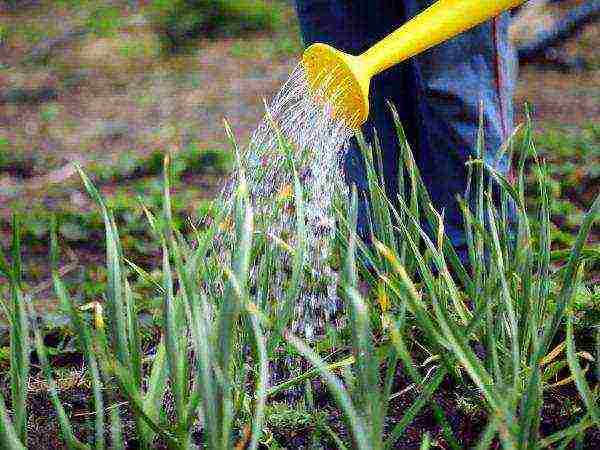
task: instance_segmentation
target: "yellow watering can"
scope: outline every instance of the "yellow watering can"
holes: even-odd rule
[[[401,62],[449,39],[509,9],[522,4],[526,0],[439,0],[428,8],[359,56],[349,55],[325,44],[317,43],[308,47],[302,57],[310,89],[325,99],[332,107],[332,114],[345,122],[351,129],[359,128],[367,119],[369,112],[369,88],[371,77]]]

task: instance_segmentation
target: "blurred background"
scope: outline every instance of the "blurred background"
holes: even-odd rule
[[[139,200],[153,208],[159,207],[163,153],[174,154],[174,207],[181,225],[205,212],[232,165],[222,121],[227,118],[242,144],[262,115],[262,99],[274,93],[297,62],[303,48],[291,0],[0,0],[0,242],[5,246],[10,236],[12,212],[20,210],[26,262],[26,279],[35,295],[52,305],[47,266],[48,223],[52,214],[58,217],[65,272],[85,296],[95,296],[106,277],[98,264],[103,258],[103,225],[96,208],[84,193],[72,163],[79,162],[97,182],[115,210],[127,255],[140,264],[151,267],[158,251],[149,235]],[[521,68],[516,103],[521,121],[524,102],[531,103],[539,152],[550,162],[552,179],[554,236],[556,247],[570,245],[583,213],[598,191],[600,171],[600,1],[534,1],[514,13],[512,38],[519,49]],[[596,227],[591,238],[597,244],[600,231]]]

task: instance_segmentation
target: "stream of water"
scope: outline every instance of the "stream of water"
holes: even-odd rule
[[[290,152],[281,147],[281,137],[291,146],[291,155],[304,190],[307,240],[307,265],[312,273],[305,279],[300,297],[295,304],[294,318],[295,330],[310,339],[337,311],[339,303],[337,296],[337,275],[327,264],[331,240],[335,231],[332,207],[332,196],[337,189],[345,190],[341,169],[341,162],[349,140],[353,132],[340,120],[336,120],[331,113],[331,106],[323,100],[323,94],[326,90],[326,77],[319,89],[309,88],[304,67],[300,63],[268,105],[265,117],[252,134],[248,144],[241,153],[241,164],[244,170],[255,215],[267,229],[259,231],[284,240],[294,248],[296,221],[294,209],[277,207],[283,198],[293,196],[293,174],[289,165]],[[285,270],[278,270],[272,288],[277,297],[284,282]],[[289,264],[282,255],[281,266]]]

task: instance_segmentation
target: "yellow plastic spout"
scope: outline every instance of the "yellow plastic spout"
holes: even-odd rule
[[[310,87],[321,90],[320,95],[324,96],[333,107],[333,114],[341,118],[352,128],[359,128],[367,119],[369,111],[369,87],[371,78],[377,74],[486,21],[507,10],[522,4],[526,0],[440,0],[435,3],[359,56],[355,56],[344,53],[326,44],[316,43],[307,48],[303,56],[303,60]]]

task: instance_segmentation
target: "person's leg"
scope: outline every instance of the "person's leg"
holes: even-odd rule
[[[385,102],[389,99],[397,106],[418,165],[435,207],[445,210],[446,229],[456,247],[464,246],[464,240],[461,216],[455,200],[456,195],[464,192],[466,185],[466,161],[475,155],[479,110],[479,102],[483,100],[486,142],[486,160],[502,171],[506,170],[506,161],[496,161],[496,152],[512,129],[512,98],[516,76],[516,58],[508,40],[508,14],[482,25],[377,76],[372,80],[370,100],[370,117],[364,128],[368,138],[373,127],[377,130],[383,149],[384,171],[388,193],[393,202],[397,192],[398,144],[391,116]],[[298,13],[305,43],[324,42],[355,55],[362,52],[429,5],[431,0],[404,0],[404,9],[396,3],[383,0],[296,0]],[[367,187],[361,154],[353,141],[345,161],[345,174],[348,183],[364,191]],[[368,207],[364,199],[361,203],[359,230],[363,238],[367,238]]]
[[[387,0],[296,0],[296,6],[305,45],[317,42],[327,43],[345,52],[356,55],[362,52],[377,42],[403,23],[405,18],[402,2],[391,2]],[[384,170],[387,191],[391,198],[395,198],[397,191],[398,148],[395,130],[386,100],[392,101],[398,108],[402,121],[409,126],[409,135],[413,137],[416,120],[414,113],[416,100],[414,90],[409,88],[407,81],[408,66],[399,65],[372,79],[370,101],[370,116],[363,128],[367,140],[371,140],[373,128],[377,129],[383,152]],[[369,210],[366,198],[367,185],[363,159],[356,142],[353,138],[344,161],[344,171],[347,184],[357,186],[360,198],[358,231],[364,241],[369,241],[368,230]]]
[[[462,256],[464,257],[464,239],[461,215],[454,197],[458,194],[463,194],[466,184],[466,172],[465,163],[469,157],[476,158],[476,140],[480,105],[483,101],[483,116],[485,127],[485,161],[502,172],[507,171],[507,160],[497,160],[497,152],[501,145],[508,137],[513,126],[513,94],[516,78],[517,59],[508,39],[509,14],[505,14],[412,59],[409,63],[412,68],[414,89],[417,94],[417,109],[419,130],[416,136],[418,148],[416,156],[418,165],[436,208],[445,210],[446,226],[449,235],[456,247],[463,247]],[[407,14],[412,17],[433,2],[425,0],[406,0]]]

